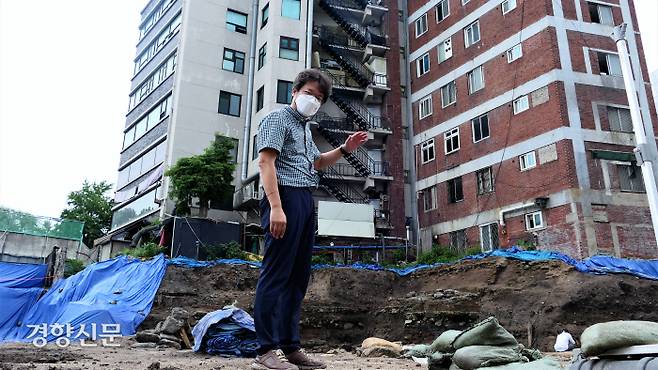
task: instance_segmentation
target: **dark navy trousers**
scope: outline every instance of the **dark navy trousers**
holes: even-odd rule
[[[254,316],[256,331],[260,345],[259,354],[263,354],[272,349],[281,349],[287,354],[300,348],[299,322],[302,302],[306,292],[311,272],[311,259],[315,230],[314,202],[310,188],[300,188],[279,186],[282,207],[287,219],[287,226],[283,239],[274,239],[269,231],[270,217],[270,205],[268,199],[264,196],[260,203],[261,215],[261,224],[265,233],[265,245],[262,266],[257,286],[254,307]]]

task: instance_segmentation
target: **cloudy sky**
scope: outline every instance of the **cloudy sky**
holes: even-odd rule
[[[0,0],[0,205],[46,216],[58,216],[65,207],[67,194],[81,187],[83,180],[115,182],[130,83],[140,11],[147,0]],[[650,71],[658,69],[658,0],[636,0]]]

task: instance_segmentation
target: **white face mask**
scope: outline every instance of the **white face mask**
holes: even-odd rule
[[[321,103],[318,99],[311,95],[302,93],[298,93],[295,100],[296,110],[302,115],[306,117],[310,117],[316,114],[320,107]]]

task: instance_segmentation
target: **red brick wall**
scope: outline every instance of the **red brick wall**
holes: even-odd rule
[[[453,56],[439,65],[437,48],[431,48],[430,53],[430,72],[418,78],[416,72],[416,60],[410,60],[412,75],[411,85],[414,92],[418,90],[457,67],[472,59],[516,33],[528,26],[544,17],[547,13],[546,0],[540,0],[526,1],[525,14],[521,14],[523,0],[519,0],[519,4],[516,9],[503,16],[499,7],[491,11],[480,18],[480,27],[481,41],[465,49],[463,29],[452,35]],[[462,19],[462,17],[454,17],[454,13],[437,25],[433,9],[428,16],[428,31],[416,40],[415,35],[415,24],[410,24],[410,52],[413,52],[437,36],[448,27]],[[542,38],[544,52],[552,50],[557,55],[557,44]],[[548,55],[544,54],[537,62],[541,62]],[[462,0],[456,0],[458,4]]]
[[[562,83],[554,83],[549,86],[549,101],[516,115],[513,114],[511,104],[504,105],[489,112],[489,119],[490,137],[474,144],[471,121],[465,122],[460,125],[460,150],[445,156],[444,137],[443,133],[435,137],[435,143],[436,159],[425,164],[418,160],[417,176],[420,180],[445,170],[480,157],[487,154],[529,139],[541,133],[564,126],[568,126],[568,119],[564,113],[563,105],[565,104]],[[416,146],[417,158],[420,158],[420,145]]]
[[[479,212],[499,208],[505,205],[519,201],[539,197],[543,197],[561,190],[578,187],[573,158],[573,152],[571,140],[564,140],[557,143],[558,160],[540,165],[532,169],[521,172],[517,157],[505,161],[501,164],[492,166],[495,179],[495,192],[482,195],[477,195],[477,182],[475,172],[462,175],[462,186],[465,200],[457,203],[449,203],[447,182],[437,184],[438,208],[424,213],[423,195],[420,196],[418,201],[420,226],[424,227],[454,219],[458,219]]]

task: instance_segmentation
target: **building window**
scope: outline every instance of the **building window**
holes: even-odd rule
[[[448,38],[439,44],[438,49],[438,57],[439,63],[440,63],[452,57],[452,45],[451,38]]]
[[[488,113],[483,115],[471,120],[472,122],[473,142],[476,143],[489,137],[490,133],[488,121]]]
[[[167,11],[174,3],[174,0],[165,0],[158,5],[154,10],[142,24],[140,28],[140,34],[139,39],[141,40],[155,25],[158,21]]]
[[[279,57],[284,59],[295,60],[299,60],[299,40],[294,38],[285,37],[281,36],[280,39]]]
[[[479,20],[471,24],[467,27],[464,30],[465,47],[467,48],[476,43],[480,41],[480,31]]]
[[[269,15],[269,3],[268,3],[262,8],[261,13],[261,28],[262,28],[268,23]]]
[[[435,8],[436,8],[436,19],[437,23],[439,23],[450,15],[449,2],[448,0],[441,0]]]
[[[165,157],[165,153],[167,145],[167,141],[163,141],[139,157],[135,159],[128,165],[124,166],[119,172],[119,176],[117,184],[117,189],[121,189],[126,185],[142,176],[164,161]]]
[[[622,72],[619,56],[616,54],[607,53],[603,52],[598,52],[598,62],[601,75],[602,74],[614,76],[623,76]]]
[[[450,203],[455,203],[463,201],[462,177],[456,177],[458,178],[451,179],[447,181],[449,199],[448,199]]]
[[[623,108],[607,107],[608,114],[608,118],[610,126],[610,131],[633,132],[633,127],[630,110]]]
[[[256,112],[260,111],[263,108],[264,104],[264,86],[262,86],[257,90],[256,95]]]
[[[429,72],[430,70],[430,58],[429,53],[427,53],[417,60],[417,77],[419,77]]]
[[[293,83],[288,81],[278,80],[277,85],[277,103],[284,104],[290,104],[292,101],[292,91]]]
[[[482,252],[488,252],[499,248],[498,225],[497,223],[491,223],[491,224],[480,226],[480,232],[481,248]]]
[[[437,189],[435,185],[431,187],[423,190],[423,194],[424,210],[426,212],[433,210],[437,208]]]
[[[595,3],[588,3],[588,5],[591,22],[605,25],[614,26],[614,20],[613,16],[612,7],[606,5]]]
[[[295,19],[299,20],[301,11],[301,0],[282,0],[282,6],[281,15],[284,17]]]
[[[435,145],[434,140],[433,138],[426,141],[421,144],[421,155],[422,163],[424,164],[429,162],[435,159]]]
[[[176,54],[173,54],[164,62],[137,88],[134,91],[129,97],[129,104],[128,111],[130,111],[134,108],[170,76],[175,72],[176,64]]]
[[[517,7],[517,1],[515,0],[504,0],[501,6],[503,15],[508,13]]]
[[[241,100],[241,95],[235,94],[228,92],[222,91],[220,92],[218,112],[222,114],[238,117],[240,116]]]
[[[506,52],[507,56],[507,60],[509,64],[516,60],[522,57],[522,44],[517,44]]]
[[[419,119],[421,119],[425,118],[429,116],[433,113],[432,102],[432,95],[428,95],[428,96],[420,100],[419,105]]]
[[[245,53],[237,51],[230,49],[226,48],[224,49],[223,64],[223,69],[226,70],[242,74],[244,73],[244,69]]]
[[[455,103],[456,103],[456,87],[455,80],[440,88],[441,94],[442,104],[442,108],[444,108]]]
[[[167,98],[159,103],[138,121],[127,130],[124,134],[123,149],[125,149],[159,124],[169,113],[169,108],[171,105],[172,96],[170,94]]]
[[[467,73],[469,90],[469,94],[472,94],[484,88],[484,81],[483,68],[484,67],[480,66]]]
[[[427,14],[428,13],[426,13],[421,16],[415,21],[415,37],[417,38],[428,31]]]
[[[526,230],[530,231],[532,230],[539,229],[544,227],[542,212],[540,211],[535,211],[537,212],[530,213],[525,215]]]
[[[492,169],[493,168],[489,167],[484,169],[476,171],[477,187],[478,195],[482,195],[488,193],[494,192],[494,181]]]
[[[444,133],[445,153],[447,155],[455,152],[459,150],[460,148],[459,131],[459,127],[458,127]]]
[[[266,58],[266,46],[267,44],[265,42],[259,50],[258,59],[258,70],[260,70],[263,66],[265,64]]]
[[[529,100],[528,95],[525,95],[520,97],[513,101],[513,112],[515,115],[525,111],[529,109]]]
[[[258,154],[257,135],[254,135],[252,143],[252,160],[254,160],[258,158]]]
[[[524,154],[519,157],[520,167],[521,171],[529,170],[537,166],[535,152],[533,151],[528,153]]]
[[[633,165],[617,165],[618,169],[619,178],[620,184],[620,190],[623,192],[645,192],[645,189],[641,169],[639,166]]]
[[[137,74],[167,43],[177,33],[180,28],[181,20],[181,14],[179,13],[161,32],[157,37],[135,60],[134,70],[134,74]]]
[[[449,232],[450,242],[450,247],[455,251],[465,251],[468,247],[468,242],[465,229]]]
[[[226,21],[227,29],[236,32],[246,34],[247,32],[247,14],[228,9],[227,12]]]

